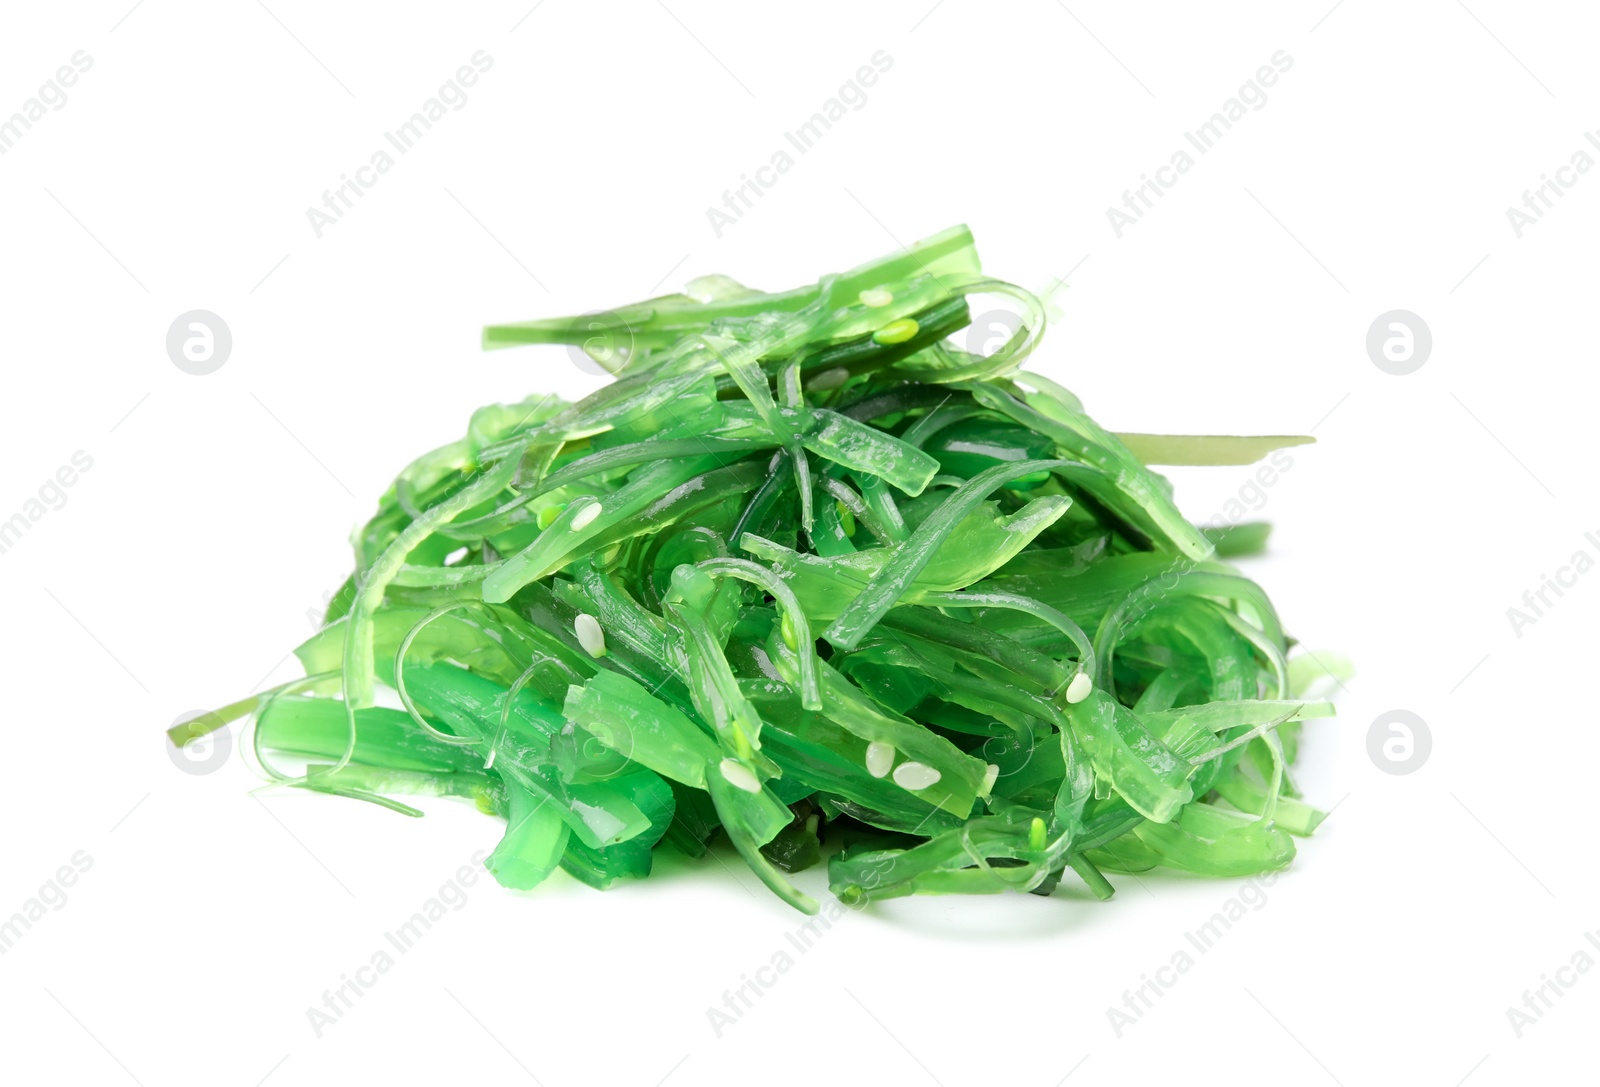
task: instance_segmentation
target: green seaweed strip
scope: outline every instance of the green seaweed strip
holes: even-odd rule
[[[1038,460],[997,465],[968,480],[940,505],[908,538],[822,635],[837,648],[852,649],[873,625],[899,600],[956,526],[995,490],[1008,482],[1041,471],[1070,466],[1070,461]]]

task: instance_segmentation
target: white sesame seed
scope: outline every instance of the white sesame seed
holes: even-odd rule
[[[602,510],[601,503],[597,502],[590,502],[577,512],[573,517],[570,526],[573,531],[580,531],[589,526],[600,514]]]
[[[1076,704],[1086,699],[1091,693],[1094,685],[1086,673],[1078,672],[1069,683],[1065,692],[1065,699],[1070,704]]]
[[[981,797],[991,795],[993,787],[997,780],[1000,768],[997,764],[987,764],[983,784],[980,793]]]
[[[814,391],[826,391],[840,387],[848,381],[850,376],[848,369],[841,367],[834,367],[819,373],[807,381],[807,387]]]
[[[878,741],[873,741],[868,744],[865,757],[865,764],[868,771],[873,777],[881,779],[890,773],[897,750],[890,744]]]
[[[889,305],[893,300],[893,293],[883,288],[870,288],[861,292],[859,297],[862,305],[874,308]]]
[[[731,758],[726,758],[721,761],[719,768],[721,775],[728,783],[741,790],[752,793],[759,793],[762,789],[759,781],[749,769],[739,762]]]
[[[893,779],[896,784],[909,791],[915,791],[929,788],[940,781],[942,776],[938,770],[914,761],[908,761],[895,768],[893,772]]]
[[[592,657],[597,659],[603,657],[607,652],[604,633],[597,619],[586,613],[580,613],[574,620],[574,632],[582,648]]]

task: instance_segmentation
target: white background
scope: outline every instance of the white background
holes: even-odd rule
[[[1,1062],[16,1080],[160,1084],[418,1082],[589,1084],[858,1082],[1058,1084],[1274,1081],[1483,1085],[1588,1079],[1600,976],[1585,974],[1520,1038],[1506,1015],[1600,928],[1600,884],[1593,872],[1594,654],[1600,575],[1584,577],[1518,638],[1505,613],[1600,530],[1592,492],[1593,270],[1600,174],[1583,176],[1519,239],[1505,211],[1585,145],[1597,89],[1592,12],[1498,0],[1200,5],[1090,2],[795,4],[509,2],[463,5],[119,2],[8,6],[0,20],[0,118],[82,49],[94,65],[0,160],[3,399],[0,520],[18,511],[80,449],[94,464],[0,561],[8,708],[0,916],[21,907],[80,849],[93,865],[0,961]],[[435,801],[422,821],[331,798],[263,793],[238,754],[209,776],[176,770],[161,732],[177,718],[296,674],[286,655],[350,565],[346,536],[406,460],[461,433],[474,406],[548,389],[572,396],[595,386],[559,349],[479,353],[480,325],[630,302],[714,271],[775,290],[869,259],[960,220],[972,224],[989,272],[1036,290],[1067,282],[1035,366],[1073,389],[1114,430],[1317,434],[1267,496],[1272,556],[1250,564],[1299,639],[1358,662],[1337,720],[1310,725],[1300,777],[1312,801],[1339,809],[1252,911],[1119,1038],[1106,1017],[1241,885],[1150,874],[1101,905],[1079,895],[909,899],[846,917],[718,1038],[706,1016],[802,922],[736,865],[662,863],[658,878],[599,895],[560,874],[528,896],[483,881],[320,1039],[305,1015],[500,829],[467,806]],[[479,49],[494,67],[342,220],[316,237],[305,215]],[[740,221],[716,235],[705,213],[880,49],[893,67]],[[1117,238],[1105,214],[1281,49],[1294,66],[1144,218]],[[1410,377],[1381,373],[1363,346],[1377,314],[1412,309],[1433,329],[1433,355]],[[165,355],[168,324],[195,307],[221,315],[235,346],[215,375],[185,375]],[[1394,708],[1428,721],[1434,750],[1415,774],[1384,774],[1367,755],[1368,726]],[[1246,483],[1248,469],[1173,472],[1190,515],[1204,519]]]

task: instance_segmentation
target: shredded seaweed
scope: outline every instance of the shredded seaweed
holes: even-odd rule
[[[1075,395],[1021,366],[1042,344],[1046,311],[1029,292],[983,275],[970,233],[958,226],[899,252],[796,290],[765,294],[720,277],[697,288],[592,315],[487,327],[485,347],[565,343],[590,352],[615,380],[574,404],[544,395],[475,412],[464,438],[412,462],[355,537],[356,566],[318,633],[296,650],[308,677],[172,728],[179,746],[249,714],[257,760],[272,783],[367,800],[416,816],[396,795],[467,798],[507,823],[487,866],[506,887],[533,888],[558,867],[596,888],[647,875],[659,848],[701,856],[719,833],[782,900],[808,913],[819,907],[784,875],[828,857],[830,889],[848,904],[922,893],[1053,892],[1069,871],[1098,899],[1113,893],[1105,874],[1159,867],[1229,877],[1283,868],[1324,815],[1303,801],[1289,776],[1302,721],[1332,712],[1309,692],[1320,672],[1297,657],[1265,592],[1224,560],[1261,551],[1265,524],[1195,528],[1149,464],[1241,464],[1310,438],[1115,435],[1092,421]],[[963,350],[956,340],[978,295],[1016,305],[1016,331],[990,355]],[[380,688],[393,690],[402,710],[379,705]],[[296,774],[265,758],[302,760]]]

